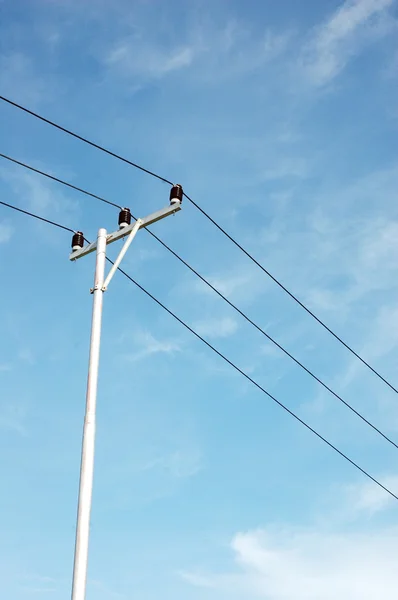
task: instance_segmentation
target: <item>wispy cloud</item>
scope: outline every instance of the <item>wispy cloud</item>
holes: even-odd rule
[[[194,328],[199,334],[209,338],[222,338],[229,337],[237,331],[238,327],[237,321],[231,318],[225,317],[220,319],[212,318],[204,320],[199,321],[194,324]]]
[[[20,588],[21,590],[30,594],[52,594],[57,591],[57,587],[42,587],[36,586],[38,587],[30,586],[24,586]]]
[[[177,450],[168,455],[164,455],[149,461],[142,466],[140,470],[145,471],[155,469],[159,469],[167,471],[172,477],[178,479],[191,477],[197,474],[201,470],[202,464],[202,457],[200,452],[186,449],[183,451]]]
[[[58,95],[62,84],[54,76],[47,74],[45,75],[39,65],[35,61],[33,55],[29,55],[17,49],[3,53],[0,57],[0,86],[5,95],[24,102],[31,107],[49,103]]]
[[[292,37],[292,31],[274,31],[266,27],[260,35],[254,35],[252,27],[231,17],[221,22],[200,17],[193,11],[185,30],[182,34],[180,43],[175,44],[174,39],[160,28],[156,38],[151,33],[152,28],[146,21],[148,15],[137,16],[129,34],[107,46],[100,60],[111,75],[115,74],[127,78],[137,78],[137,85],[183,72],[188,73],[192,81],[211,84],[221,84],[255,72],[274,62],[285,52]]]
[[[351,398],[350,403],[369,419],[395,438],[398,430],[398,406],[387,387],[383,388],[375,377],[366,380],[366,369],[354,356],[348,355],[343,362],[333,368],[334,374],[328,382],[333,390],[347,400]],[[356,351],[394,385],[394,377],[396,369],[396,352],[398,348],[398,310],[396,306],[382,305],[374,308],[374,314],[372,318],[359,318],[358,323],[359,332],[357,342],[353,344]],[[346,434],[350,426],[347,421],[343,430],[336,420],[336,407],[333,398],[324,390],[318,388],[313,399],[308,402],[303,403],[302,408],[312,419],[318,419],[324,426],[326,415],[328,425],[334,428],[334,433],[338,435]],[[348,307],[351,314],[355,313],[355,304]]]
[[[27,576],[26,579],[29,582],[26,584],[21,586],[20,589],[27,593],[34,595],[39,594],[52,594],[58,591],[59,587],[60,581],[57,580],[49,576],[35,575],[31,576]]]
[[[365,335],[362,341],[362,345],[358,349],[361,356],[365,357],[372,364],[377,365],[381,358],[386,359],[392,352],[398,348],[398,308],[395,306],[382,306],[375,315],[371,323],[367,324]],[[356,377],[361,370],[361,366],[353,357],[347,364],[338,379],[340,388],[344,389],[348,387],[355,381]]]
[[[143,331],[137,333],[134,337],[133,344],[136,349],[132,352],[124,354],[124,358],[130,361],[138,361],[157,354],[164,354],[172,356],[181,351],[181,347],[180,342],[173,340],[160,340],[156,338],[148,331]]]
[[[374,485],[371,481],[347,487],[347,505],[356,517],[364,514],[371,516],[387,509],[395,502],[393,497],[385,493],[383,489]],[[381,483],[389,489],[398,493],[398,475],[388,475],[380,478]]]
[[[20,52],[13,52],[0,56],[0,84],[5,94],[16,97],[20,97],[23,87],[23,82],[26,82],[26,88],[28,92],[27,100],[31,105],[35,105],[42,99],[44,91],[42,83],[39,78],[32,75],[32,63],[30,59]]]
[[[12,190],[21,200],[20,205],[44,217],[52,216],[60,220],[63,224],[76,226],[76,221],[79,210],[79,206],[78,201],[72,200],[53,185],[48,183],[31,173],[22,171],[18,168],[10,167],[12,168],[2,168],[0,172],[3,178],[9,185]]]
[[[393,23],[393,17],[389,15],[388,10],[393,4],[395,0],[346,0],[328,20],[315,29],[312,37],[303,50],[302,63],[308,79],[316,86],[321,86],[330,82],[343,71],[349,62],[359,51],[364,43],[372,40],[377,35],[386,31],[386,25]]]
[[[398,182],[398,171],[395,164],[384,169],[376,170],[345,184],[340,183],[325,191],[321,197],[317,197],[316,207],[308,209],[306,214],[295,212],[291,203],[290,219],[278,220],[271,227],[258,235],[259,253],[264,252],[268,265],[272,266],[271,272],[280,273],[288,286],[320,316],[343,323],[352,316],[357,321],[357,307],[367,299],[369,306],[377,294],[394,292],[398,285],[398,249],[393,242],[397,234],[398,220],[395,199]],[[288,236],[290,244],[272,244],[273,239],[277,239]],[[302,261],[297,261],[297,248],[306,258]],[[380,298],[379,306],[388,302],[388,296]],[[337,205],[333,200],[337,195],[340,201]]]
[[[14,228],[10,225],[4,222],[0,224],[0,244],[9,242],[13,234],[14,230]]]
[[[247,273],[237,273],[223,276],[207,277],[211,284],[218,289],[221,293],[225,295],[230,296],[240,290],[244,287],[249,283],[250,277]],[[211,289],[207,286],[201,282],[198,282],[197,285],[203,292],[209,293],[213,293]]]
[[[309,161],[302,157],[295,157],[281,156],[279,157],[275,157],[269,161],[272,166],[261,171],[258,175],[259,181],[264,181],[283,180],[285,183],[291,179],[306,179],[310,169]]]
[[[111,587],[105,583],[101,580],[95,579],[88,579],[88,588],[96,589],[96,593],[103,592],[107,598],[118,600],[119,599],[121,600],[126,598],[126,595],[114,590],[114,586]]]
[[[255,268],[245,265],[240,268],[236,268],[232,271],[230,270],[228,274],[214,274],[206,275],[206,279],[219,291],[228,298],[236,302],[249,303],[255,300],[264,292],[267,287],[268,283],[266,279],[258,276]],[[214,292],[207,285],[200,281],[196,281],[190,288],[186,290],[195,294],[199,292],[214,297]]]
[[[179,47],[174,49],[170,49],[166,47],[158,47],[146,44],[142,39],[131,37],[117,43],[110,48],[105,58],[105,65],[110,69],[115,70],[120,74],[127,77],[137,76],[144,79],[161,78],[175,71],[183,69],[192,63],[194,56],[194,48],[187,46]]]
[[[36,358],[34,352],[28,347],[23,347],[19,350],[18,355],[18,357],[20,361],[24,362],[30,365],[34,365],[36,361]]]
[[[324,268],[323,275],[323,286],[317,285],[309,286],[306,293],[307,301],[315,310],[328,311],[341,311],[343,305],[347,311],[365,297],[374,292],[393,289],[396,284],[394,275],[398,270],[398,250],[393,241],[398,234],[398,221],[380,217],[359,220],[353,217],[336,227],[331,220],[325,221],[325,229],[318,230],[319,236],[314,229],[313,241],[318,247],[318,258],[322,260]],[[344,284],[337,286],[334,280],[338,277]],[[330,285],[326,284],[329,278]]]
[[[284,54],[287,49],[292,38],[292,30],[277,31],[267,28],[258,34],[254,35],[252,28],[243,22],[230,19],[226,24],[219,27],[209,26],[196,30],[196,37],[202,40],[199,69],[195,74],[199,81],[210,83],[223,83],[253,74],[262,70],[278,61]]]
[[[174,439],[165,439],[165,432],[163,427],[155,436],[152,431],[148,431],[145,436],[146,440],[143,442],[138,457],[136,452],[132,455],[127,451],[122,459],[109,465],[109,469],[107,477],[107,492],[110,496],[111,503],[118,508],[130,507],[136,503],[145,504],[176,494],[185,481],[194,477],[202,471],[204,465],[202,452],[197,444],[190,439],[184,439],[184,435],[180,436],[179,432],[173,431]],[[142,446],[148,446],[148,438],[154,441],[146,450],[142,450]],[[134,482],[132,488],[130,482]]]
[[[0,428],[16,433],[22,436],[27,436],[26,422],[27,412],[25,406],[21,403],[9,400],[1,403],[0,408]]]

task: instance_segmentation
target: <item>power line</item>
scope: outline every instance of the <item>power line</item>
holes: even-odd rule
[[[296,296],[291,292],[273,275],[260,263],[240,244],[229,234],[208,214],[196,203],[188,196],[184,193],[185,197],[208,219],[212,222],[215,227],[221,232],[237,247],[255,264],[301,307],[325,329],[329,333],[369,369],[393,391],[398,394],[398,389],[396,388],[364,359],[361,356],[330,328]]]
[[[30,212],[14,206],[3,201],[0,201],[0,205],[2,205],[19,212],[36,219],[47,223],[59,228],[67,231],[71,233],[75,233],[76,232],[72,229],[63,225],[57,223],[53,221],[40,216]]]
[[[398,449],[398,444],[385,434],[351,405],[288,351],[225,296],[203,276],[190,265],[178,254],[172,249],[160,238],[150,230],[146,229],[147,232],[205,284],[221,298],[250,324],[255,328],[287,356],[292,360],[326,390],[342,403],[365,423],[392,445]],[[117,208],[118,205],[102,197],[50,175],[45,172],[34,168],[27,164],[0,153],[0,157],[10,160],[14,163],[56,181],[88,196]]]
[[[147,174],[170,185],[173,185],[173,183],[159,175],[111,151],[64,127],[15,102],[3,96],[0,96],[0,100],[1,100],[23,111],[67,134],[117,159],[122,161]]]
[[[170,315],[185,328],[228,364],[280,407],[306,428],[363,474],[396,500],[398,500],[398,496],[350,458],[308,424],[296,414],[263,387],[217,349],[173,312],[129,275],[129,274],[119,267],[118,270],[130,281]],[[73,230],[34,214],[23,210],[9,204],[1,203],[12,209],[43,221],[67,231],[73,232]],[[113,263],[112,259],[107,258],[108,262]]]
[[[321,319],[310,309],[293,293],[273,275],[236,240],[188,195],[184,191],[184,195],[191,204],[240,250],[259,268],[315,320],[353,355],[392,390],[398,394],[398,389],[393,385],[364,359],[349,345],[340,337]],[[17,108],[51,126],[117,159],[169,185],[173,185],[173,182],[110,150],[62,126],[15,102],[10,99],[0,95],[1,100]]]
[[[60,179],[50,174],[25,163],[17,160],[7,155],[0,153],[0,157],[9,161],[22,167],[63,185],[68,187],[85,195],[112,206],[119,209],[124,208],[117,204],[99,196],[83,189],[70,183]]]
[[[279,406],[331,448],[351,464],[383,489],[393,497],[398,500],[398,496],[392,492],[346,455],[302,419],[274,396],[271,394],[257,382],[219,351],[204,338],[169,309],[123,270],[119,268],[120,272],[131,281],[142,291],[189,331],[226,362]]]
[[[56,177],[50,174],[18,160],[7,155],[0,153],[0,157],[42,176],[68,187],[85,195],[93,198],[104,203],[119,209],[124,208],[117,204],[97,195]]]

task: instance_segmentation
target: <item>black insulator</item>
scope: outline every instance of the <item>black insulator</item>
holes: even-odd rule
[[[118,223],[120,228],[126,227],[127,226],[131,224],[131,213],[129,208],[124,208],[120,211],[119,216]]]
[[[172,188],[170,192],[170,202],[171,204],[178,203],[176,202],[181,203],[183,199],[183,189],[181,185],[179,184],[175,184]]]
[[[73,235],[72,239],[72,243],[71,245],[73,250],[77,250],[83,248],[84,242],[84,236],[82,232],[78,231]]]

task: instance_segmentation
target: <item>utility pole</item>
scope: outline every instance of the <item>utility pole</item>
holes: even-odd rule
[[[104,228],[99,229],[96,242],[84,246],[84,237],[82,232],[76,232],[72,239],[72,252],[69,257],[72,262],[92,252],[96,251],[96,260],[94,286],[90,291],[93,295],[93,308],[86,399],[86,409],[83,432],[78,509],[77,518],[72,592],[72,600],[85,600],[86,592],[90,520],[92,496],[95,444],[96,408],[102,316],[103,295],[129,247],[139,229],[144,228],[155,222],[175,213],[181,210],[181,204],[183,196],[183,188],[178,184],[172,187],[170,194],[170,205],[142,219],[139,219],[131,226],[131,214],[128,208],[121,209],[119,216],[119,230],[108,235]],[[128,236],[114,264],[105,279],[106,246],[111,243]]]

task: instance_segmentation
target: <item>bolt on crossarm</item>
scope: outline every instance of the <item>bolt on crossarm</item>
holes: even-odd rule
[[[103,294],[107,289],[112,278],[138,231],[157,221],[180,211],[183,194],[183,188],[178,184],[172,187],[170,194],[170,205],[131,224],[131,214],[128,208],[121,209],[119,216],[119,229],[109,235],[104,228],[99,229],[96,241],[85,246],[83,232],[76,232],[72,239],[72,252],[69,257],[72,262],[92,252],[96,251],[96,260],[94,286],[90,291],[93,295],[93,307],[86,398],[86,411],[84,421],[77,520],[72,591],[72,600],[85,600],[87,576],[90,518],[92,498],[95,445],[96,406],[102,317]],[[114,264],[105,279],[106,246],[127,236],[125,242]]]

